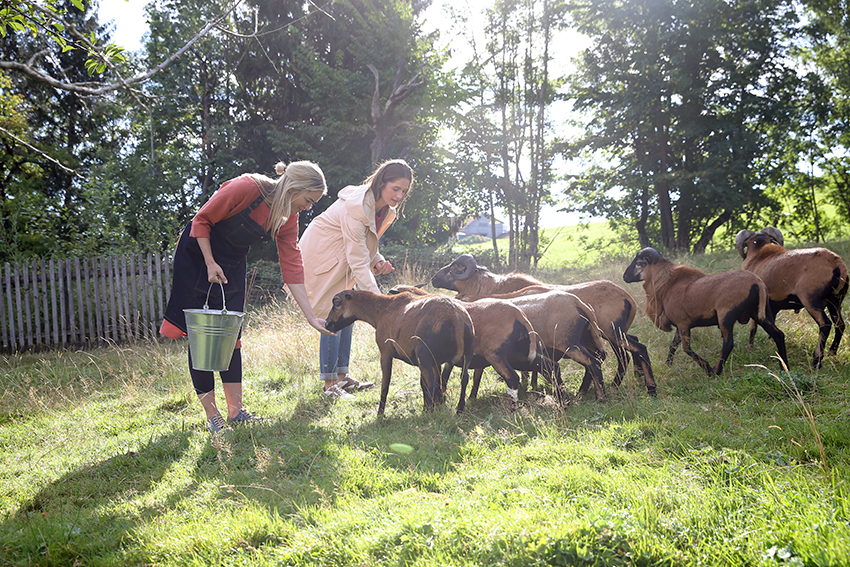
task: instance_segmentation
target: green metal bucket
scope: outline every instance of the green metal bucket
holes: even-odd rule
[[[244,312],[227,311],[224,299],[224,291],[223,286],[220,281],[223,309],[217,310],[208,308],[209,294],[214,284],[210,285],[203,309],[183,309],[185,316],[193,369],[203,371],[224,371],[229,369],[230,364],[244,316]]]

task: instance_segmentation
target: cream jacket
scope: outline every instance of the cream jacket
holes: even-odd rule
[[[331,310],[333,296],[341,291],[354,288],[355,282],[358,289],[381,293],[371,268],[384,259],[378,252],[378,239],[396,218],[396,210],[391,206],[380,228],[376,226],[374,194],[367,185],[345,187],[339,192],[337,201],[310,223],[299,241],[304,265],[305,285],[310,303],[316,315],[325,319]]]

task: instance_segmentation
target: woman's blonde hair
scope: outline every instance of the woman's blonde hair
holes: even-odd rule
[[[265,227],[273,236],[286,223],[291,213],[291,204],[293,199],[303,192],[322,192],[322,196],[328,192],[324,174],[317,164],[309,161],[296,161],[287,165],[283,162],[278,162],[275,166],[276,173],[280,176],[275,180],[263,175],[253,175],[270,210],[269,216]]]

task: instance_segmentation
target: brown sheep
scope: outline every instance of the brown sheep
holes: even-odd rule
[[[463,410],[466,386],[468,381],[468,365],[473,355],[474,326],[466,310],[461,303],[451,298],[437,295],[422,297],[407,293],[389,296],[366,291],[347,290],[334,295],[332,308],[326,319],[326,328],[334,333],[360,319],[374,327],[381,360],[382,376],[381,395],[377,415],[384,414],[394,358],[419,367],[425,408],[431,410],[444,399],[440,385],[440,366],[446,362],[462,367],[462,393],[458,405],[458,412]]]
[[[538,338],[526,315],[517,307],[509,302],[494,300],[485,302],[464,305],[472,320],[475,330],[473,356],[468,368],[476,369],[476,377],[481,369],[491,366],[507,384],[509,406],[513,409],[518,398],[519,380],[516,368],[526,368],[538,360]],[[398,285],[389,290],[390,295],[407,292],[422,296],[431,295],[426,291],[416,286]],[[446,363],[443,369],[441,383],[444,393],[453,365]]]
[[[472,309],[475,305],[496,300],[508,302],[522,310],[528,318],[540,338],[545,354],[542,366],[545,371],[551,365],[559,402],[563,401],[561,377],[557,362],[563,358],[570,359],[585,367],[585,376],[578,393],[582,396],[593,383],[597,401],[605,401],[605,395],[600,363],[605,357],[604,342],[593,310],[575,295],[558,289],[548,289],[540,293],[524,294],[520,291],[510,294],[501,294],[496,297],[478,297],[462,294],[457,297],[467,302],[468,309]],[[476,369],[470,394],[473,398],[479,386],[481,375]],[[527,369],[535,370],[538,366]]]
[[[733,327],[736,321],[743,324],[752,319],[756,320],[775,342],[779,355],[787,367],[787,360],[784,335],[775,325],[774,317],[769,305],[767,287],[759,277],[744,270],[736,270],[709,276],[695,268],[674,264],[663,257],[654,248],[644,248],[636,256],[623,275],[624,280],[629,283],[642,281],[646,296],[645,313],[659,329],[670,332],[674,327],[677,331],[669,350],[666,363],[670,364],[680,340],[684,351],[708,372],[719,375],[734,346]],[[723,343],[720,358],[713,368],[690,348],[690,331],[693,327],[718,326],[721,332]]]
[[[431,281],[432,285],[471,296],[491,296],[516,292],[528,287],[530,293],[536,293],[548,289],[557,289],[574,294],[593,309],[603,337],[610,345],[619,364],[613,383],[618,387],[625,374],[629,360],[628,352],[632,352],[637,373],[643,377],[647,391],[653,396],[657,390],[647,348],[633,335],[629,335],[628,331],[637,313],[637,304],[628,292],[613,282],[603,280],[571,285],[546,284],[527,274],[515,273],[504,275],[495,274],[485,267],[478,266],[471,255],[463,254],[435,274]],[[583,384],[587,384],[589,378],[586,374]]]
[[[743,268],[761,277],[769,291],[771,309],[774,313],[787,309],[799,310],[803,307],[819,326],[818,340],[812,356],[812,364],[817,369],[821,365],[827,340],[834,322],[835,334],[828,353],[835,356],[845,329],[845,324],[841,311],[842,303],[848,291],[848,278],[847,267],[841,257],[826,248],[814,248],[785,250],[781,232],[774,227],[768,227],[757,233],[750,230],[741,230],[736,237],[736,247],[743,259]],[[752,323],[750,337],[751,344],[757,327]]]

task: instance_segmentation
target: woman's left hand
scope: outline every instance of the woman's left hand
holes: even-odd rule
[[[383,260],[375,264],[373,271],[376,274],[388,274],[395,270],[392,265],[389,261]]]

